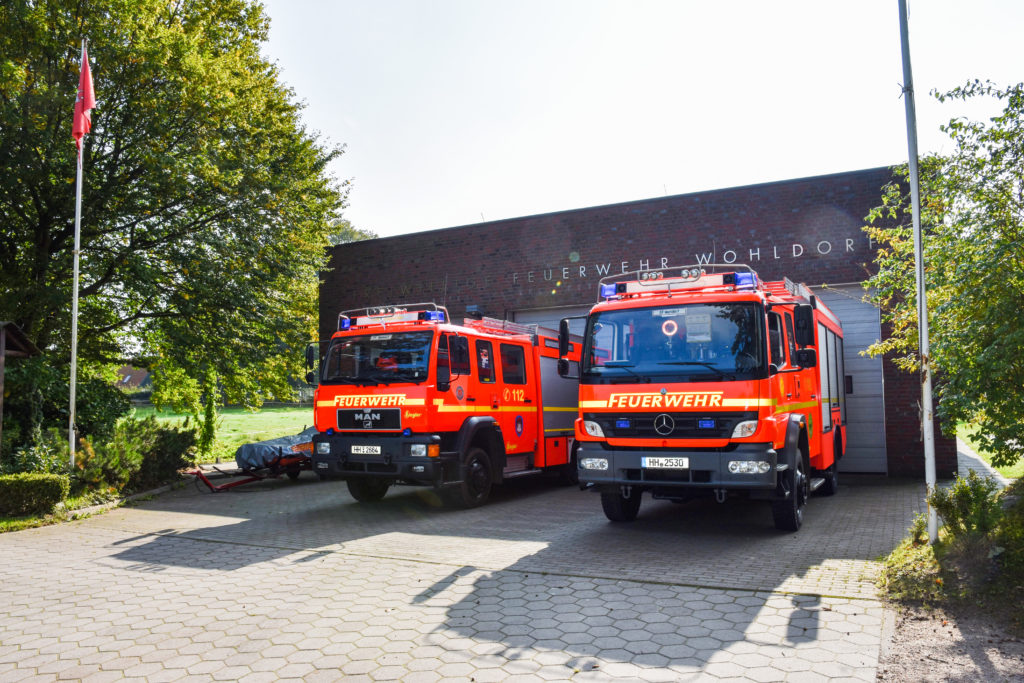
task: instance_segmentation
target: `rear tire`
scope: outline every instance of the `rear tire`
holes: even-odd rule
[[[832,496],[836,494],[838,490],[838,478],[837,463],[832,463],[834,464],[821,473],[824,478],[824,483],[819,490],[822,496]]]
[[[464,461],[462,482],[449,491],[449,500],[455,506],[467,509],[480,506],[488,500],[492,486],[490,459],[486,451],[478,447],[473,447],[467,453]]]
[[[356,501],[363,503],[370,503],[379,501],[383,498],[390,486],[390,482],[386,480],[366,478],[351,478],[346,481],[350,493]]]
[[[569,459],[568,463],[563,466],[559,474],[559,480],[561,484],[568,486],[574,486],[579,484],[579,478],[577,454],[577,449],[574,447]]]
[[[631,522],[636,519],[641,503],[641,491],[633,489],[629,497],[622,496],[621,489],[611,492],[601,492],[602,508],[607,518],[613,522]]]
[[[783,531],[798,531],[802,525],[804,510],[809,492],[809,480],[805,473],[802,453],[797,452],[795,465],[783,473],[783,485],[788,494],[785,499],[772,501],[773,520],[776,528]]]

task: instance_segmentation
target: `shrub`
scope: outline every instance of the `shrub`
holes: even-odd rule
[[[1016,586],[1018,591],[1024,591],[1024,479],[1018,479],[1005,490],[1001,502],[1007,503],[1003,520],[995,536],[995,544],[999,550],[998,559],[1008,584]]]
[[[15,449],[11,455],[5,458],[0,469],[4,473],[12,474],[17,473],[33,473],[66,474],[70,469],[70,463],[67,433],[56,429],[52,428],[43,432],[37,443],[24,445]]]
[[[152,434],[146,430],[138,428],[139,420],[129,418],[118,423],[110,439],[103,441],[91,438],[82,438],[81,449],[76,455],[76,478],[80,487],[90,490],[106,490],[122,491],[128,482],[140,469],[144,455],[152,446]]]
[[[934,507],[937,513],[943,520],[944,525],[954,539],[972,536],[984,536],[989,534],[996,528],[1003,514],[997,499],[998,485],[991,477],[979,477],[974,471],[970,471],[966,479],[958,476],[953,485],[948,488],[936,488],[928,497],[928,503]]]
[[[0,514],[13,515],[48,514],[54,510],[55,506],[66,498],[69,492],[69,482],[66,476],[51,474],[26,473],[0,475]]]
[[[195,430],[186,426],[179,428],[160,425],[153,416],[136,422],[136,428],[149,434],[143,439],[151,445],[143,454],[140,469],[128,480],[128,489],[138,491],[159,486],[176,479],[179,470],[194,465],[197,438]]]
[[[66,428],[68,421],[69,375],[67,366],[55,366],[48,357],[24,358],[8,365],[5,376],[4,427],[4,452],[8,453],[19,447],[39,445],[45,426]],[[117,421],[130,410],[130,402],[125,395],[108,381],[98,378],[84,378],[76,384],[76,420],[79,433],[95,438],[105,438],[112,435]]]

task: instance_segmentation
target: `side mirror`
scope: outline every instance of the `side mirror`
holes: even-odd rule
[[[315,385],[316,381],[316,376],[314,372],[311,371],[306,374],[305,379],[307,383],[311,385]]]
[[[561,319],[559,324],[558,349],[559,357],[562,358],[568,356],[571,348],[570,335],[568,319]]]
[[[795,330],[794,334],[796,343],[801,347],[814,345],[814,326],[813,307],[810,305],[803,304],[797,305],[794,309],[794,316]]]
[[[440,391],[445,392],[449,391],[450,387],[451,375],[449,367],[439,367],[437,369],[437,389]]]
[[[305,359],[306,367],[312,370],[315,366],[316,359],[316,350],[313,344],[308,344],[306,348]]]
[[[796,358],[797,364],[802,368],[812,368],[816,367],[817,363],[816,351],[813,349],[801,349],[797,351]]]
[[[567,358],[562,357],[558,359],[557,364],[557,371],[559,375],[564,378],[568,376],[570,371],[570,364]]]

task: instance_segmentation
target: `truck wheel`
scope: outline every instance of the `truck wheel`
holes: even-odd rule
[[[628,498],[622,495],[621,490],[617,490],[613,492],[601,492],[601,499],[603,511],[609,520],[615,522],[631,522],[637,517],[641,501],[641,491],[634,489]]]
[[[293,468],[289,468],[286,472],[287,476],[290,480],[294,481],[298,479],[301,471],[298,467]]]
[[[477,446],[469,450],[465,457],[463,478],[462,482],[451,491],[450,501],[455,505],[464,508],[471,508],[479,506],[485,503],[489,497],[492,485],[490,461],[487,452]]]
[[[783,485],[788,494],[786,499],[772,501],[772,510],[775,527],[780,530],[787,531],[798,531],[802,525],[804,509],[809,493],[809,481],[804,471],[803,454],[798,452],[794,466],[783,473]]]
[[[390,482],[382,479],[360,478],[351,478],[346,481],[349,491],[353,498],[359,502],[365,503],[381,501],[390,486]]]
[[[559,474],[559,480],[561,484],[569,486],[579,484],[579,479],[577,453],[577,448],[574,447],[567,464],[563,465]]]
[[[837,472],[838,463],[833,463],[829,468],[822,472],[824,476],[824,483],[819,490],[823,496],[830,496],[835,495],[838,490],[838,470]]]

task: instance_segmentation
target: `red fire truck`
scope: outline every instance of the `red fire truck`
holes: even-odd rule
[[[720,503],[733,494],[770,500],[776,528],[798,531],[809,494],[816,489],[829,496],[838,488],[836,464],[844,452],[846,416],[842,329],[839,320],[806,286],[789,281],[765,282],[748,266],[703,264],[652,271],[640,271],[601,279],[600,300],[587,316],[579,367],[579,413],[575,431],[580,484],[600,493],[604,512],[611,521],[632,521],[638,514],[642,493],[678,502],[701,495],[714,496]],[[562,321],[559,339],[565,350],[570,342],[567,319]],[[571,375],[568,356],[559,365],[563,376]]]
[[[319,433],[313,439],[312,468],[324,478],[343,477],[357,502],[379,501],[394,483],[437,488],[450,503],[468,508],[487,501],[492,486],[510,478],[555,470],[568,481],[575,481],[576,470],[570,459],[577,395],[576,383],[558,376],[559,344],[556,331],[488,318],[465,320],[462,325],[452,324],[447,309],[432,302],[344,311],[323,357],[315,399],[315,425]],[[571,361],[579,359],[579,343],[562,355]],[[316,360],[315,347],[309,347],[306,363],[312,367]]]

